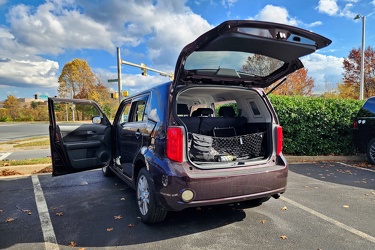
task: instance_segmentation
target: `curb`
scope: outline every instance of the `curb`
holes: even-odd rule
[[[323,162],[366,162],[366,159],[364,155],[343,156],[292,156],[288,155],[286,156],[284,155],[289,165],[290,164],[302,163]]]
[[[285,157],[289,165],[290,164],[304,163],[325,162],[366,162],[366,159],[364,155],[344,156],[293,156],[287,155]],[[36,173],[47,167],[51,166],[51,164],[41,164],[39,165],[33,165],[11,166],[1,166],[0,171],[7,169],[11,171],[15,171],[21,173],[21,175],[0,176],[0,178],[9,177],[24,176],[28,176]]]

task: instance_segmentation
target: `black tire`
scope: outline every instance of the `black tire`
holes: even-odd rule
[[[167,214],[167,210],[159,205],[156,200],[155,191],[149,172],[144,168],[142,168],[138,175],[136,187],[136,199],[138,211],[141,219],[144,223],[148,224],[160,222],[164,220]]]
[[[113,177],[115,175],[113,171],[110,169],[109,165],[102,167],[102,172],[105,177]]]
[[[366,152],[366,157],[368,162],[371,164],[375,165],[375,138],[373,138],[368,144]]]

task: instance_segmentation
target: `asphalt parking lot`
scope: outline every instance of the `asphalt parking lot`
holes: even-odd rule
[[[52,178],[49,174],[34,175],[26,177],[9,177],[0,179],[0,249],[166,249],[355,249],[375,249],[375,171],[355,168],[342,163],[315,163],[313,164],[290,164],[290,168],[287,192],[278,200],[272,199],[258,207],[244,207],[240,205],[206,207],[190,209],[179,212],[170,212],[163,223],[149,226],[142,223],[137,215],[135,204],[135,192],[124,184],[117,178],[104,178],[99,170]]]

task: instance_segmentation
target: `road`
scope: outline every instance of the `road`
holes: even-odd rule
[[[49,134],[48,127],[48,123],[0,123],[0,142],[2,142],[12,140],[21,139],[29,137],[40,136],[45,136]]]
[[[316,164],[291,164],[290,168],[287,191],[279,200],[272,199],[258,207],[224,206],[203,207],[199,209],[189,209],[179,212],[170,212],[164,222],[156,225],[145,225],[138,218],[135,205],[135,192],[116,178],[104,178],[99,170],[92,171],[51,178],[50,174],[36,175],[29,177],[0,178],[0,249],[72,249],[71,247],[90,249],[261,249],[375,249],[375,172],[356,168],[340,163],[318,163]]]
[[[26,150],[22,150],[11,152],[0,152],[0,160],[21,160],[26,159],[43,158],[51,156],[51,152],[48,146],[48,149],[44,149]]]
[[[49,134],[48,127],[48,123],[0,123],[0,142],[3,142],[20,139],[39,136],[46,136]],[[36,158],[42,158],[50,156],[50,151],[48,147],[47,149],[23,150],[9,152],[0,150],[0,160],[18,160]]]

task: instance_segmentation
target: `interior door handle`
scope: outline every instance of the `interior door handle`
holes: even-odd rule
[[[95,135],[97,133],[94,131],[87,131],[87,134],[90,135]]]
[[[136,138],[139,139],[139,138],[141,135],[141,134],[140,130],[136,130],[138,131],[135,133]]]

